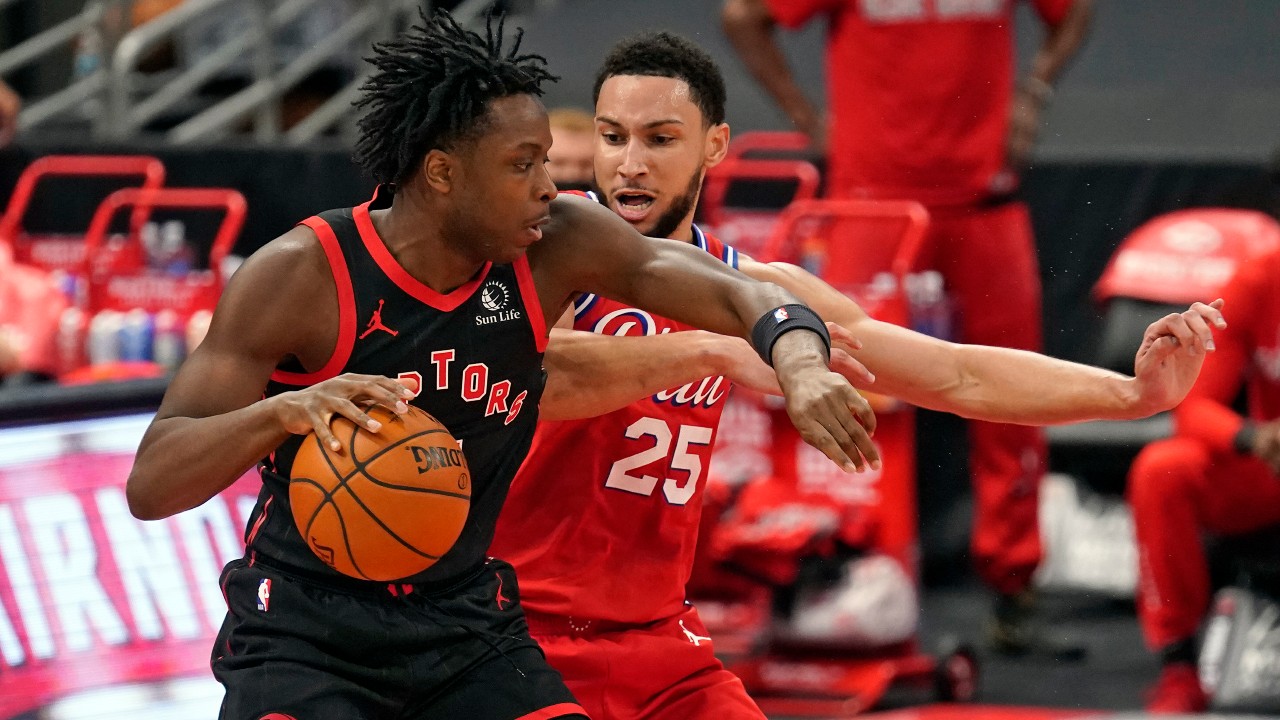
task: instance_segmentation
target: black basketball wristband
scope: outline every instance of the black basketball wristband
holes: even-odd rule
[[[755,324],[752,331],[752,345],[766,364],[772,366],[772,350],[778,338],[789,331],[801,329],[808,330],[819,335],[824,343],[829,359],[831,342],[829,333],[822,319],[806,305],[793,303],[780,306],[761,316]]]

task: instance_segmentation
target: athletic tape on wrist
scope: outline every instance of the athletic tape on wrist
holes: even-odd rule
[[[772,367],[772,350],[779,337],[788,332],[801,329],[812,331],[820,336],[826,348],[829,359],[831,342],[829,333],[822,319],[808,307],[802,304],[785,304],[768,312],[759,318],[752,329],[752,344],[756,351],[765,362]]]

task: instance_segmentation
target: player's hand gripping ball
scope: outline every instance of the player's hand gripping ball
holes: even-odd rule
[[[305,438],[293,462],[289,494],[295,523],[310,548],[323,562],[341,573],[360,579],[386,582],[406,578],[428,569],[454,545],[462,530],[469,510],[471,485],[467,462],[455,438],[434,417],[413,406],[402,416],[380,406],[369,409],[367,415],[383,424],[378,433],[371,433],[339,415],[332,420],[333,433],[344,446],[340,454],[322,446],[313,432]]]

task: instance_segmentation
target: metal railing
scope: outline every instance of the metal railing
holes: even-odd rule
[[[38,61],[66,45],[90,38],[98,51],[89,68],[80,68],[81,76],[53,94],[29,103],[18,117],[19,131],[28,131],[58,117],[72,116],[90,123],[94,137],[120,142],[146,132],[156,121],[198,107],[200,91],[211,81],[235,73],[243,74],[247,59],[249,86],[200,110],[162,134],[173,145],[217,141],[237,131],[250,118],[253,138],[259,142],[307,143],[355,114],[352,105],[368,72],[362,69],[357,76],[286,132],[281,127],[281,100],[285,94],[337,57],[346,60],[353,42],[365,46],[387,38],[416,17],[418,8],[432,5],[421,0],[366,0],[330,34],[311,43],[301,54],[281,66],[275,44],[279,31],[312,10],[324,0],[185,0],[172,10],[130,30],[126,20],[132,16],[133,0],[89,0],[82,12],[0,53],[0,76]],[[230,10],[233,5],[249,13],[248,29],[185,66],[157,74],[139,70],[152,52],[213,12]],[[493,0],[465,0],[454,11],[455,18],[464,26],[481,22]],[[1,9],[20,0],[0,0]]]
[[[35,35],[0,54],[0,77],[36,62],[91,33],[101,45],[108,45],[111,39],[106,20],[113,10],[127,14],[131,9],[133,0],[105,0],[98,2],[89,2],[81,12]],[[106,85],[106,69],[100,66],[81,77],[74,78],[70,84],[49,96],[28,104],[18,116],[18,130],[24,132],[81,108],[87,101],[101,97]],[[15,3],[19,0],[0,0],[0,7]]]
[[[98,134],[118,140],[138,133],[147,123],[190,98],[207,82],[228,70],[248,55],[252,57],[252,84],[168,130],[165,137],[174,144],[214,141],[231,133],[242,119],[253,114],[253,137],[260,142],[273,142],[281,136],[279,103],[282,96],[332,59],[347,53],[354,40],[370,43],[391,36],[401,20],[419,4],[413,0],[371,0],[338,27],[285,66],[276,68],[272,34],[316,6],[321,0],[254,1],[246,6],[252,9],[252,32],[236,37],[168,80],[148,96],[135,101],[136,67],[147,52],[202,16],[236,0],[187,0],[180,7],[126,34],[116,46],[110,67],[109,110],[99,126]],[[324,115],[289,134],[290,143],[307,142],[344,117],[334,102]]]

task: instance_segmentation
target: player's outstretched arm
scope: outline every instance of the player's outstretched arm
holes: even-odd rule
[[[709,331],[750,339],[758,320],[775,317],[775,309],[797,301],[790,293],[775,285],[755,282],[684,242],[645,238],[607,209],[583,198],[563,197],[553,202],[552,221],[544,228],[544,240],[529,251],[539,292],[563,308],[571,297],[581,291],[594,292]],[[768,354],[787,402],[788,411],[801,436],[847,470],[861,469],[867,462],[878,463],[878,454],[867,433],[874,429],[874,417],[866,402],[843,377],[829,370],[825,335],[800,328],[774,337],[766,324],[762,337],[773,343]]]
[[[291,355],[320,368],[337,341],[337,305],[335,285],[317,240],[310,230],[299,226],[254,254],[234,276],[218,304],[208,335],[181,366],[143,438],[126,486],[130,510],[141,519],[158,519],[200,505],[233,482],[290,435],[317,431],[325,442],[332,439],[327,422],[337,412],[373,429],[360,406],[372,401],[390,406],[411,394],[394,380],[369,376],[342,375],[304,390],[261,399],[268,380],[278,362]]]
[[[565,420],[599,416],[624,407],[660,391],[699,381],[707,377],[722,375],[739,384],[761,392],[780,393],[775,376],[742,339],[701,331],[677,332],[650,336],[618,337],[568,329],[552,330],[544,361],[547,381],[540,404],[540,420]]]
[[[782,395],[775,374],[744,339],[698,331],[619,337],[569,329],[571,321],[557,326],[552,332],[544,360],[548,378],[540,404],[540,420],[567,420],[599,416],[622,408],[658,392],[722,375],[734,384],[763,394]],[[857,384],[870,385],[875,377],[849,354],[862,345],[842,326],[826,323],[832,338],[831,368]]]
[[[845,326],[864,343],[854,356],[876,375],[876,392],[894,396],[916,405],[989,421],[1036,425],[1058,424],[1098,419],[1134,419],[1172,408],[1188,393],[1212,344],[1212,327],[1225,327],[1218,300],[1211,305],[1196,303],[1186,311],[1159,320],[1148,328],[1135,365],[1136,378],[1020,350],[946,342],[870,318],[851,300],[801,268],[781,263],[764,264],[744,259],[740,266],[745,274],[782,285],[803,298],[830,321]]]

